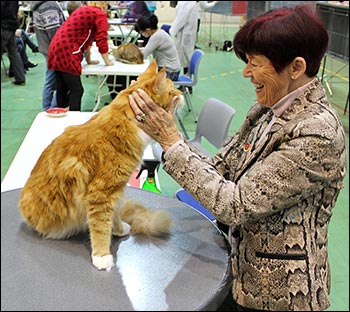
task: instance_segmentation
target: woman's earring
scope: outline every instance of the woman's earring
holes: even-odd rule
[[[291,77],[292,80],[295,80],[296,78],[293,74]]]

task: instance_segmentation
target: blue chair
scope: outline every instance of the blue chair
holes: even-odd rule
[[[164,24],[161,26],[161,30],[162,29],[169,34],[169,30],[171,26],[170,24]]]
[[[216,221],[215,217],[203,206],[191,195],[186,191],[183,189],[178,189],[175,194],[176,198],[185,203],[189,205],[200,212],[202,214],[211,221],[214,222]]]
[[[208,156],[212,155],[203,147],[202,142],[203,137],[216,148],[220,148],[223,144],[228,135],[229,128],[232,120],[235,114],[235,109],[226,103],[215,98],[208,98],[200,112],[194,137],[188,141],[204,154]],[[213,222],[217,223],[215,217],[190,194],[182,188],[175,192],[175,196],[181,201],[191,206],[200,212]],[[161,158],[162,149],[158,142],[154,142],[152,145],[152,149],[154,154],[157,159]]]
[[[191,100],[189,87],[193,87],[197,84],[198,80],[199,65],[201,60],[205,53],[201,50],[200,49],[196,49],[192,54],[188,70],[188,73],[179,76],[179,78],[177,81],[173,81],[174,85],[184,88],[183,95],[189,111],[192,111],[193,117],[196,124],[197,122],[197,118]],[[177,116],[178,118],[179,120],[179,116]]]
[[[177,81],[174,81],[174,84],[181,87],[184,87],[184,93],[183,91],[185,101],[189,111],[192,111],[195,123],[197,123],[196,117],[190,97],[190,91],[188,87],[192,87],[197,84],[198,76],[198,71],[199,63],[201,59],[204,54],[204,52],[198,49],[199,50],[195,50],[191,58],[190,63],[189,70],[187,74],[181,75]],[[174,112],[180,126],[185,137],[188,139],[189,137],[183,123],[178,110]],[[162,24],[161,28],[170,35],[169,31],[172,25],[168,24]]]
[[[226,225],[219,221],[203,206],[191,195],[186,191],[183,189],[179,189],[175,194],[177,199],[190,206],[206,217],[208,220],[216,226],[218,231],[227,239],[228,239],[229,226]]]

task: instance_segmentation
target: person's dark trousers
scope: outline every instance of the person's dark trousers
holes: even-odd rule
[[[38,50],[38,46],[32,41],[28,35],[25,30],[22,29],[22,35],[21,37],[23,41],[24,45],[24,49],[26,49],[26,45],[30,46],[29,47],[34,53],[39,52]]]
[[[23,38],[27,37],[30,43],[29,46],[37,52],[38,52],[38,47],[29,39],[28,35],[24,35],[26,36],[19,36],[21,37],[16,36],[16,42],[17,50],[21,58],[25,70],[27,70],[31,67],[36,67],[37,65],[30,62],[28,56],[26,52],[26,45],[25,41],[27,41]],[[9,72],[9,77],[14,76],[12,63],[10,63]],[[22,33],[26,33],[22,29]]]
[[[180,69],[179,71],[173,72],[166,71],[166,77],[172,80],[173,81],[177,81],[179,77],[180,73]],[[163,67],[158,67],[158,71],[160,71],[162,68]]]
[[[56,81],[57,91],[56,89],[57,105],[59,107],[65,108],[69,107],[69,111],[81,111],[81,102],[84,91],[80,76],[75,75],[68,73],[55,70],[56,77]]]
[[[38,65],[30,62],[28,56],[26,52],[26,46],[22,37],[16,37],[16,40],[17,50],[21,58],[25,70],[27,70],[31,67],[34,67]],[[9,71],[9,75],[10,77],[13,76],[13,67],[11,62],[10,64]]]
[[[232,294],[231,289],[229,293],[222,304],[218,307],[216,311],[238,311],[257,312],[261,312],[264,310],[257,310],[243,307],[235,302],[232,296]]]
[[[15,82],[25,82],[25,74],[24,65],[19,54],[17,50],[15,37],[15,33],[13,31],[5,30],[1,29],[1,51],[7,50],[8,57],[10,60],[10,64],[12,64],[12,68],[13,74],[15,78]]]
[[[29,61],[26,51],[26,46],[22,37],[18,37],[16,38],[17,50],[21,58],[25,69],[26,69],[26,65],[30,62]]]

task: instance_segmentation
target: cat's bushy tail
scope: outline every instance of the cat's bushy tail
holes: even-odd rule
[[[170,216],[166,211],[157,209],[153,209],[147,208],[135,201],[131,200],[125,200],[122,205],[120,209],[120,214],[122,221],[128,223],[131,227],[131,234],[143,234],[153,236],[161,236],[169,233],[172,222]]]

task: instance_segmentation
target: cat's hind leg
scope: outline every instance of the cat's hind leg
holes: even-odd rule
[[[131,227],[130,226],[128,223],[121,221],[118,211],[116,211],[114,216],[113,223],[113,229],[112,233],[114,236],[118,236],[120,237],[125,236],[130,234]]]
[[[131,228],[129,224],[125,222],[122,221],[120,214],[120,206],[123,205],[124,199],[120,199],[118,204],[115,208],[114,212],[113,221],[112,234],[115,236],[121,237],[124,236],[129,235],[131,231]]]
[[[121,222],[122,227],[121,231],[114,231],[113,229],[113,235],[116,236],[122,237],[123,236],[129,235],[130,233],[131,228],[130,225],[124,222]]]

